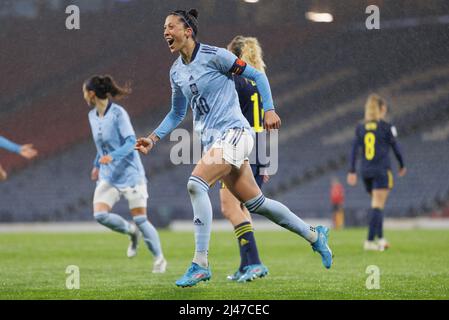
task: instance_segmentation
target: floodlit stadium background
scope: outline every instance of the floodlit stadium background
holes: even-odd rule
[[[275,102],[284,124],[279,134],[279,171],[264,188],[267,194],[280,200],[307,219],[331,219],[331,207],[329,197],[330,179],[335,176],[345,181],[351,139],[355,125],[363,116],[363,105],[368,94],[374,91],[385,97],[390,105],[391,120],[397,126],[409,173],[404,179],[397,179],[386,208],[388,218],[428,218],[427,223],[449,217],[448,147],[449,127],[449,7],[448,1],[388,0],[303,1],[289,0],[246,2],[238,0],[156,1],[72,0],[2,0],[0,4],[0,134],[20,143],[34,143],[40,154],[37,160],[30,162],[0,149],[0,162],[10,174],[9,180],[0,184],[0,223],[92,221],[91,202],[95,185],[89,177],[95,152],[87,120],[88,109],[81,95],[81,83],[92,74],[112,74],[119,82],[132,81],[133,95],[121,102],[129,112],[138,135],[144,135],[154,128],[169,110],[170,94],[168,71],[175,57],[170,54],[162,35],[164,18],[172,9],[196,7],[200,12],[199,42],[224,47],[237,34],[259,37],[264,51]],[[192,211],[185,185],[193,166],[175,166],[169,162],[170,149],[174,143],[167,140],[160,143],[151,155],[143,158],[149,180],[149,217],[158,226],[166,226],[176,220],[192,221]],[[346,185],[346,221],[348,225],[364,225],[369,200],[361,184],[352,189]],[[71,4],[78,5],[81,11],[81,30],[67,30],[65,7]],[[379,5],[381,17],[380,30],[367,30],[365,7]],[[211,191],[215,219],[221,219],[216,187]],[[113,211],[128,216],[127,203],[121,202]],[[181,126],[191,130],[192,123],[189,115]],[[327,23],[316,22],[317,13],[322,13]]]

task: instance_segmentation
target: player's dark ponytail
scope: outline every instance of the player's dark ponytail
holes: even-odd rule
[[[199,14],[198,10],[193,8],[194,9],[190,9],[188,12],[188,14],[192,16],[196,19],[198,19]]]
[[[123,87],[119,86],[112,77],[108,75],[102,76],[95,75],[97,76],[93,76],[85,82],[86,89],[95,92],[96,96],[100,99],[105,99],[109,97],[113,97],[119,99],[125,97],[131,93],[131,89],[128,83]]]
[[[193,38],[197,38],[196,37],[198,33],[198,28],[199,24],[198,23],[198,19],[199,13],[197,9],[190,9],[189,11],[181,10],[176,10],[172,12],[171,11],[171,15],[175,15],[181,18],[181,19],[184,23],[185,28],[191,28],[193,31]]]

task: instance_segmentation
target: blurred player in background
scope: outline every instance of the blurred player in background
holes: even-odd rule
[[[119,98],[129,94],[131,89],[119,87],[110,76],[93,76],[83,84],[83,90],[84,98],[90,107],[93,107],[88,116],[97,151],[97,155],[91,175],[92,180],[98,180],[93,200],[94,212],[94,218],[101,224],[112,230],[129,235],[131,239],[127,254],[130,258],[136,256],[139,236],[139,229],[142,233],[144,241],[154,258],[153,273],[165,273],[167,263],[162,252],[159,236],[157,231],[147,218],[147,181],[142,163],[138,152],[134,150],[136,138],[129,116],[124,108],[109,99],[113,97]],[[127,199],[135,225],[128,222],[120,216],[111,212],[113,206],[119,201],[122,195]]]
[[[208,192],[211,185],[221,179],[229,190],[245,205],[249,212],[263,215],[279,225],[301,236],[311,244],[313,250],[319,252],[324,266],[329,269],[332,264],[332,253],[327,244],[329,228],[319,226],[315,228],[306,223],[281,203],[264,197],[254,178],[248,159],[254,144],[252,128],[241,112],[235,85],[231,75],[236,74],[255,81],[263,102],[265,112],[264,127],[269,130],[280,128],[281,122],[275,111],[270,87],[266,75],[246,63],[227,50],[199,43],[196,40],[198,33],[198,12],[194,9],[189,11],[179,10],[171,12],[166,18],[164,26],[164,36],[171,52],[179,54],[170,71],[170,77],[172,89],[172,109],[155,131],[146,137],[138,139],[136,149],[147,155],[155,144],[179,125],[185,117],[188,105],[192,107],[193,115],[194,129],[200,136],[205,153],[194,169],[187,185],[194,213],[195,243],[195,253],[192,262],[184,275],[176,281],[176,285],[182,287],[194,286],[201,281],[207,281],[212,277],[208,259],[208,253],[212,220],[212,207]]]
[[[331,182],[330,199],[332,207],[333,221],[333,225],[335,229],[342,229],[344,226],[344,211],[345,191],[343,186],[337,177],[332,177]]]
[[[383,225],[384,215],[383,211],[390,191],[393,187],[393,177],[389,155],[390,148],[392,148],[396,157],[400,167],[399,176],[402,177],[406,174],[406,170],[403,157],[397,139],[397,129],[392,125],[384,121],[387,110],[387,106],[384,100],[376,94],[373,94],[368,97],[365,107],[365,121],[357,126],[353,143],[350,161],[350,169],[347,178],[348,185],[354,186],[357,184],[356,163],[359,149],[362,149],[362,153],[361,174],[367,191],[371,197],[371,208],[368,215],[369,225],[368,239],[364,244],[364,250],[377,250],[382,251],[388,248],[389,245],[383,234]],[[374,242],[377,236],[378,242]]]
[[[228,279],[240,282],[250,281],[255,278],[262,277],[268,274],[268,269],[262,263],[259,256],[252,226],[250,214],[244,205],[227,189],[223,181],[220,192],[221,208],[224,217],[229,220],[234,227],[234,231],[237,238],[241,259],[239,269],[232,275],[228,276]],[[241,111],[255,132],[255,147],[256,163],[250,165],[255,179],[260,189],[265,181],[268,181],[269,177],[262,172],[264,166],[259,159],[259,145],[260,133],[263,132],[263,108],[260,95],[257,89],[255,82],[234,74],[233,77],[240,104]],[[262,50],[257,39],[250,37],[236,36],[228,46],[228,50],[235,54],[240,59],[262,72],[265,72],[266,66],[262,57]]]
[[[16,153],[27,159],[32,159],[37,156],[38,153],[36,149],[35,150],[33,146],[34,145],[30,144],[19,145],[9,140],[2,136],[0,136],[0,148],[4,149],[11,152]],[[0,181],[3,181],[7,179],[7,173],[0,164]]]

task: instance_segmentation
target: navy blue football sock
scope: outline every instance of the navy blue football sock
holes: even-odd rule
[[[234,231],[237,238],[240,252],[241,259],[241,263],[239,269],[242,273],[244,271],[244,267],[248,265],[257,264],[261,264],[255,239],[252,227],[250,222],[244,222],[236,226]]]
[[[370,209],[368,215],[369,228],[368,233],[368,241],[374,241],[377,232],[378,220],[378,216],[375,211],[375,209]]]
[[[377,218],[376,219],[377,224],[376,227],[376,235],[378,238],[379,239],[383,238],[383,210],[377,208],[372,209]]]

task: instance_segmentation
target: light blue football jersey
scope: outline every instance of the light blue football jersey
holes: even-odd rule
[[[130,137],[135,137],[135,132],[133,128],[128,114],[124,108],[114,103],[110,103],[103,118],[99,117],[95,108],[90,111],[88,115],[93,137],[96,147],[98,156],[101,156],[110,154],[117,150],[125,144],[125,140]],[[107,181],[110,184],[120,189],[137,185],[137,184],[146,182],[145,172],[138,151],[132,149],[126,156],[115,159],[109,164],[105,165],[100,165],[100,170],[99,179]]]
[[[184,118],[188,105],[192,110],[194,131],[200,135],[202,143],[206,150],[227,130],[233,128],[247,128],[251,133],[251,126],[241,112],[238,96],[232,76],[232,72],[237,73],[240,65],[236,65],[237,57],[232,53],[225,49],[197,43],[190,64],[185,64],[180,55],[174,63],[170,71],[170,78],[172,90],[172,110],[154,132],[161,139],[177,126]],[[272,100],[270,91],[268,100]]]

